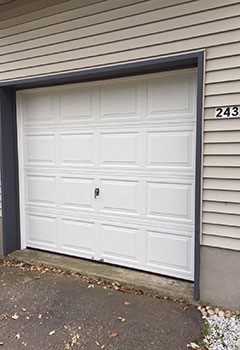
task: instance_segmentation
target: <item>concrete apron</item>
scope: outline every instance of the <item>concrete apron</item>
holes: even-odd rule
[[[71,271],[90,278],[101,279],[110,282],[119,282],[123,287],[140,289],[146,294],[153,294],[161,296],[165,296],[178,299],[182,298],[192,304],[196,305],[197,301],[193,297],[194,288],[192,283],[165,277],[153,274],[106,264],[90,261],[83,259],[29,249],[25,249],[10,253],[4,260],[9,260],[15,263],[20,262],[26,263],[35,266],[42,266],[59,269],[63,271]]]

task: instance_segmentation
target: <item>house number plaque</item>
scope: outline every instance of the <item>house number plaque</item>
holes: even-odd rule
[[[219,107],[215,109],[215,117],[218,118],[233,118],[240,117],[240,106],[232,106],[228,107]]]

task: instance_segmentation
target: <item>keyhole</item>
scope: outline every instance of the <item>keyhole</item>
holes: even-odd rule
[[[100,194],[100,189],[99,188],[95,188],[94,193],[95,200],[97,196],[98,197]]]

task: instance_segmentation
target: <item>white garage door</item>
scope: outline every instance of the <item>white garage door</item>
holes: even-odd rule
[[[59,87],[22,91],[18,93],[19,153],[21,193],[21,226],[23,247],[27,246],[131,267],[192,280],[194,261],[194,203],[195,161],[196,99],[196,83],[195,70],[184,71]]]

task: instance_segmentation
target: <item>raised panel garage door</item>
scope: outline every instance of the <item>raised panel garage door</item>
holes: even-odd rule
[[[22,246],[32,247],[126,266],[176,277],[193,280],[194,252],[195,154],[196,114],[196,81],[195,70],[166,73],[50,88],[22,91],[18,93],[18,128],[19,148]]]

